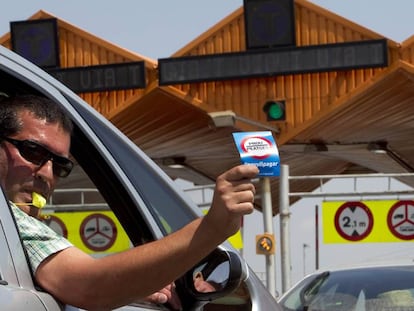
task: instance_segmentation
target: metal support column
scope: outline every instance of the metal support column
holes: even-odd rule
[[[280,221],[280,238],[281,244],[280,248],[281,258],[281,271],[282,289],[282,293],[285,293],[289,289],[291,285],[290,270],[291,263],[290,256],[290,238],[289,221],[290,217],[289,204],[289,167],[286,165],[281,165],[280,176],[280,203],[279,207]]]
[[[271,192],[270,181],[269,177],[265,177],[261,179],[261,194],[263,214],[264,227],[264,231],[271,234],[274,234],[273,221],[273,212],[271,196]],[[265,255],[266,261],[266,280],[267,288],[272,295],[276,297],[276,275],[275,254],[271,254],[269,255]]]

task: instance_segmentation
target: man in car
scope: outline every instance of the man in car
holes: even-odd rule
[[[217,178],[212,205],[207,215],[194,221],[163,239],[139,246],[118,254],[97,259],[92,257],[78,249],[38,220],[39,209],[31,204],[33,191],[48,199],[60,178],[67,177],[73,166],[69,158],[72,123],[54,102],[42,97],[27,95],[0,99],[0,183],[12,207],[23,243],[26,249],[36,282],[63,303],[90,310],[112,309],[145,298],[162,303],[169,302],[177,309],[180,305],[172,291],[173,281],[182,275],[216,247],[239,229],[242,216],[252,212],[255,189],[251,181],[258,173],[258,169],[251,165],[240,165],[229,170]]]

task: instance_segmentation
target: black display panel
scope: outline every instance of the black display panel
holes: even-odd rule
[[[57,30],[57,20],[54,18],[50,19],[46,19],[10,22],[11,43],[11,47],[13,51],[42,68],[50,68],[59,67],[59,48]]]
[[[158,59],[159,75],[159,85],[166,85],[224,80],[229,80],[259,77],[268,77],[280,75],[346,70],[362,68],[386,67],[388,63],[387,50],[387,43],[386,39],[352,42],[296,47],[289,47],[274,49],[255,50],[246,52],[172,58]]]
[[[244,15],[245,27],[246,45],[247,49],[287,46],[293,46],[296,44],[294,7],[294,0],[244,0]]]
[[[74,67],[62,69],[54,69],[47,71],[53,76],[64,84],[76,93],[94,92],[115,90],[141,88],[145,88],[146,84],[145,73],[145,64],[144,60],[139,62],[136,62],[113,64],[82,67]]]

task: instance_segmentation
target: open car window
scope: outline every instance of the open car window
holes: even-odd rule
[[[130,184],[123,184],[127,188],[131,186],[130,190],[134,192],[129,194],[141,205],[145,205],[143,213],[149,212],[157,222],[157,226],[162,229],[164,234],[168,234],[179,229],[199,215],[200,211],[193,201],[183,195],[174,182],[143,152],[126,137],[116,129],[112,127],[106,119],[101,118],[97,118],[96,113],[92,113],[90,107],[79,104],[71,98],[67,98],[80,113],[90,128],[97,137],[94,141],[89,138],[89,142],[95,143],[99,142],[101,148],[97,151],[104,157],[108,157],[104,160],[112,172],[119,177],[121,182]],[[102,152],[103,148],[107,152]]]
[[[153,240],[177,230],[199,215],[197,208],[193,202],[179,194],[176,186],[171,179],[128,139],[88,105],[71,92],[58,84],[63,89],[55,88],[56,80],[45,81],[36,76],[30,77],[29,73],[23,73],[3,71],[0,63],[1,96],[11,96],[24,93],[33,93],[51,98],[64,108],[72,118],[74,126],[70,155],[75,164],[73,172],[66,178],[61,179],[51,200],[44,210],[44,221],[54,229],[66,237],[77,246],[89,253],[105,254],[124,250],[126,248]]]

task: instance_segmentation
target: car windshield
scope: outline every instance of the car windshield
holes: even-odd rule
[[[374,267],[332,271],[316,274],[301,281],[279,301],[285,310],[292,310],[323,311],[327,310],[366,311],[391,310],[414,310],[414,265],[402,266]]]

